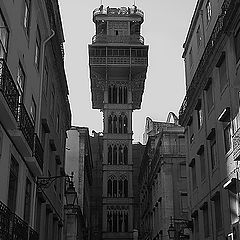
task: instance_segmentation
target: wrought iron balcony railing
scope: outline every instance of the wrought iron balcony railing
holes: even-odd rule
[[[3,95],[15,119],[17,119],[18,113],[18,109],[19,93],[12,77],[10,72],[4,59],[0,59],[0,91]]]
[[[236,160],[240,158],[240,128],[234,133],[233,138],[233,159]]]
[[[211,57],[213,54],[219,41],[229,22],[230,17],[232,16],[235,10],[235,4],[237,4],[237,0],[225,0],[222,6],[222,11],[217,20],[209,40],[197,68],[191,83],[188,89],[185,97],[179,112],[179,120],[181,125],[190,109],[195,104],[194,99],[197,101],[200,90],[205,86],[208,79],[207,77],[203,78],[205,73]]]
[[[33,155],[36,159],[41,169],[43,170],[43,157],[44,151],[42,147],[41,143],[36,133],[34,135],[34,142],[33,151]]]
[[[17,118],[19,128],[22,132],[28,144],[32,151],[33,151],[34,143],[34,126],[30,117],[23,103],[21,103],[20,105],[19,103],[18,116],[18,120]]]
[[[30,226],[19,217],[16,214],[12,213],[8,207],[0,201],[0,239],[3,240],[38,240],[39,236],[37,232],[33,230]]]
[[[144,44],[144,37],[140,35],[134,35],[120,36],[122,35],[115,36],[99,34],[98,35],[94,35],[92,38],[92,43],[117,43],[134,44]]]

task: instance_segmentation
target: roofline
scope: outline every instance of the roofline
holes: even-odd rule
[[[184,51],[182,55],[182,58],[185,58],[192,36],[195,29],[196,24],[200,13],[202,11],[200,11],[202,7],[204,0],[198,0],[198,1],[195,8],[194,13],[192,17],[190,25],[188,31],[185,41],[183,45]]]

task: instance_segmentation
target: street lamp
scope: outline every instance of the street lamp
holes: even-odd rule
[[[171,218],[171,223],[168,230],[169,239],[174,239],[176,231],[175,227],[173,225],[172,220],[172,216]]]
[[[65,193],[66,200],[66,204],[72,206],[74,206],[75,202],[77,198],[77,191],[76,193],[75,189],[72,179],[69,181],[69,185]]]

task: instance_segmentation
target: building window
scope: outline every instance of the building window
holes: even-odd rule
[[[31,183],[29,179],[27,177],[26,181],[25,196],[24,212],[24,220],[28,223],[30,222],[30,218],[31,206]]]
[[[25,73],[23,69],[22,65],[19,61],[17,73],[17,86],[19,94],[19,103],[23,102],[24,91],[25,81]]]
[[[37,28],[36,36],[35,51],[35,56],[34,60],[35,64],[37,67],[37,69],[39,69],[40,59],[41,41],[41,37],[39,28]]]
[[[210,233],[209,224],[209,218],[208,209],[208,205],[206,201],[203,206],[200,209],[202,210],[203,218],[204,233],[204,237],[206,238],[209,237]]]
[[[180,177],[182,178],[186,178],[187,177],[186,170],[186,164],[184,163],[180,163]]]
[[[192,49],[192,47],[189,52],[189,61],[190,69],[192,67],[193,63]]]
[[[36,120],[36,104],[34,99],[32,95],[32,99],[30,109],[30,115],[33,122],[34,124]]]
[[[221,205],[220,194],[218,191],[212,199],[213,203],[214,202],[215,220],[216,232],[219,232],[222,228],[222,214]]]
[[[192,174],[192,186],[193,190],[195,190],[197,186],[197,182],[196,169],[195,159],[192,159],[192,160],[189,166],[190,166],[192,171],[191,170]]]
[[[194,233],[194,237],[196,237],[193,239],[199,239],[199,220],[198,211],[195,211],[192,215],[194,224],[194,228],[193,229]]]
[[[201,177],[202,182],[205,178],[206,176],[206,171],[205,158],[204,147],[205,146],[201,145],[200,148],[197,153],[199,156],[200,163]]]
[[[44,70],[43,77],[44,85],[43,89],[45,94],[45,96],[47,96],[48,88],[49,75],[48,68],[48,63],[46,58],[45,57]]]
[[[240,57],[240,28],[239,28],[234,38],[235,48],[236,57],[237,63],[239,61]]]
[[[201,45],[202,39],[202,35],[200,26],[199,24],[197,31],[196,35],[197,33],[197,46],[200,47]]]
[[[188,125],[189,138],[190,144],[193,142],[194,138],[193,121],[193,117],[191,116],[189,120],[187,125]]]
[[[124,133],[128,133],[128,120],[126,116],[124,116],[123,128],[124,132]]]
[[[128,232],[128,211],[126,210],[122,210],[119,206],[115,208],[110,206],[107,212],[107,232]]]
[[[5,59],[7,57],[8,47],[9,31],[4,19],[1,12],[0,13],[0,58],[4,58]]]
[[[226,85],[228,81],[227,78],[227,68],[226,61],[225,52],[223,52],[216,66],[218,69],[219,75],[220,89],[221,93],[222,91]]]
[[[209,23],[211,19],[212,13],[212,8],[210,0],[208,0],[206,6],[206,15],[207,23]]]
[[[223,123],[224,138],[225,152],[226,153],[231,149],[232,145],[232,140],[231,127],[231,123],[229,122],[227,123]]]
[[[187,193],[181,193],[180,197],[180,201],[181,207],[180,205],[182,213],[187,213],[188,211],[188,198]]]
[[[8,197],[8,206],[12,212],[15,212],[16,206],[16,202],[18,186],[18,179],[19,165],[15,158],[12,156],[11,155],[10,172],[9,180]]]
[[[128,163],[128,147],[125,145],[109,145],[108,148],[108,164],[111,165],[118,165],[116,164],[123,165],[127,165]]]
[[[211,140],[210,143],[210,148],[211,160],[211,164],[213,170],[216,166],[217,157],[216,153],[217,155],[216,150],[216,142],[215,138]]]
[[[202,127],[203,123],[203,111],[202,107],[201,100],[198,100],[198,102],[196,108],[195,108],[197,112],[197,116],[198,128],[199,129]]]
[[[23,22],[24,28],[27,34],[29,34],[30,26],[30,13],[31,1],[29,0],[24,0],[24,20]]]
[[[211,77],[208,81],[207,85],[204,90],[206,91],[207,105],[207,109],[209,113],[211,109],[212,109],[214,101],[213,103],[213,90],[212,81]]]

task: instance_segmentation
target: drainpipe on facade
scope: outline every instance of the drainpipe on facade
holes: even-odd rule
[[[38,108],[37,125],[37,133],[39,137],[40,135],[40,126],[41,118],[40,120],[41,115],[41,111],[42,97],[43,81],[44,68],[45,52],[46,45],[51,39],[55,34],[54,30],[51,29],[51,33],[52,32],[50,36],[46,38],[43,42],[42,49],[42,59],[41,63],[40,80],[40,84],[39,97]]]

